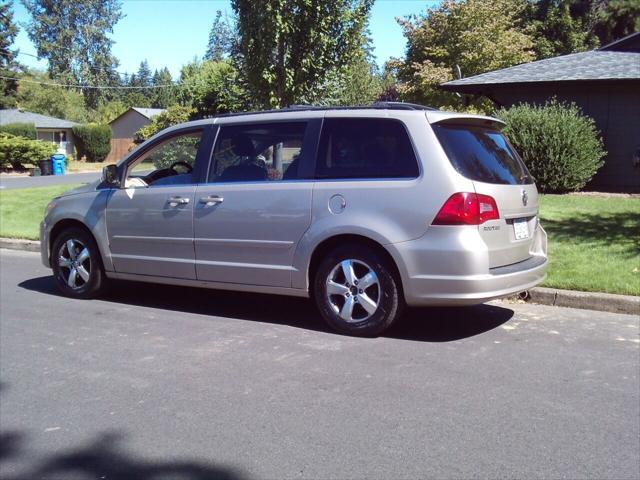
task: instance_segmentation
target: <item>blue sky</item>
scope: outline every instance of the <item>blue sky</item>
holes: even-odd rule
[[[114,30],[112,37],[115,41],[113,52],[120,62],[119,71],[132,73],[137,70],[140,62],[146,58],[152,70],[166,65],[175,77],[178,76],[181,66],[195,57],[201,57],[205,52],[210,28],[217,9],[231,13],[229,0],[124,0],[123,5],[124,18],[119,21]],[[400,28],[394,18],[424,11],[431,2],[424,0],[377,0],[372,10],[370,24],[377,61],[381,64],[392,56],[399,57],[404,55],[405,41]],[[35,54],[36,50],[22,27],[14,45],[24,53]],[[19,23],[27,22],[30,18],[19,0],[14,1],[15,20]],[[46,68],[46,62],[21,54],[18,60],[29,66]]]

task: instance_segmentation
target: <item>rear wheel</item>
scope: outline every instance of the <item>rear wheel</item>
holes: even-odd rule
[[[105,278],[98,248],[92,236],[82,229],[73,227],[62,231],[54,240],[51,253],[51,263],[57,287],[66,296],[85,299],[97,296],[101,291],[105,282]]]
[[[400,317],[404,304],[399,283],[388,260],[376,250],[365,246],[348,245],[334,249],[321,261],[314,278],[313,292],[316,304],[325,321],[333,328],[344,333],[354,335],[371,336],[379,334],[388,328]]]

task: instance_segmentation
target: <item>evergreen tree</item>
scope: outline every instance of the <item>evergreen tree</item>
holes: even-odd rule
[[[227,18],[223,17],[223,13],[219,10],[218,10],[210,31],[207,49],[204,58],[205,60],[218,61],[228,57],[231,55],[234,44],[234,29]]]
[[[602,45],[607,44],[631,34],[640,31],[640,0],[609,0],[596,5],[594,9],[595,13],[594,26],[593,30],[598,37]]]
[[[162,88],[157,88],[153,89],[154,95],[152,107],[157,108],[167,108],[176,103],[176,87],[172,86],[166,88],[165,85],[173,85],[173,78],[168,68],[164,67],[163,69],[155,71],[153,77],[152,84],[157,87],[160,86],[164,86]]]
[[[593,16],[593,1],[573,0],[538,0],[529,3],[523,19],[528,23],[534,42],[534,49],[537,59],[547,58],[572,53],[590,50],[597,47],[599,43],[597,36],[592,32]]]
[[[122,16],[120,0],[21,0],[31,16],[31,20],[27,26],[29,37],[35,46],[39,57],[47,60],[50,77],[77,85],[104,85],[116,81],[117,76],[114,72],[119,64],[111,52],[113,42],[108,35]],[[84,87],[83,92],[87,106],[91,108],[96,108],[105,91]]]
[[[138,70],[136,75],[138,86],[144,87],[148,87],[152,85],[152,74],[148,64],[148,62],[145,58],[145,60],[141,62]]]
[[[17,65],[15,61],[16,53],[10,49],[14,42],[19,29],[13,21],[12,1],[0,3],[0,75],[7,77],[16,77],[15,72]],[[0,108],[10,108],[15,106],[17,87],[17,82],[12,80],[0,79]]]

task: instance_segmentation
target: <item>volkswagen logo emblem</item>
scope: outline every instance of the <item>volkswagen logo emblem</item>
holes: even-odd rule
[[[523,206],[526,206],[528,202],[528,195],[526,191],[524,190],[522,190],[522,202]]]

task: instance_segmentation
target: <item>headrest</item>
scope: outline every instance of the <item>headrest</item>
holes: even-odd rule
[[[234,147],[233,148],[235,155],[245,157],[252,157],[256,156],[255,146],[251,140],[246,134],[240,133],[234,137],[233,142]]]

